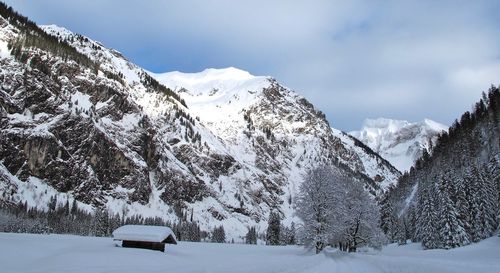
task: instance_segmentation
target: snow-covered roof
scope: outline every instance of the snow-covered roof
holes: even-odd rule
[[[113,238],[116,240],[139,241],[150,242],[162,242],[176,244],[176,239],[175,235],[172,230],[168,227],[160,226],[138,225],[125,225],[118,228],[113,232]],[[167,240],[170,236],[171,238]]]

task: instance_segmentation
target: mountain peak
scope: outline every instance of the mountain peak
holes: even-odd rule
[[[399,120],[386,118],[380,117],[382,118],[370,119],[366,119],[363,123],[363,129],[361,130],[382,130],[390,132],[394,132],[399,130],[403,127],[408,125],[409,123],[408,121],[404,120]]]
[[[48,32],[63,32],[72,33],[71,31],[63,27],[54,24],[51,24],[47,25],[40,25],[40,28],[45,31]]]
[[[246,71],[233,67],[218,69],[210,68],[194,73],[186,73],[177,71],[158,74],[149,72],[154,77],[161,83],[170,88],[177,90],[183,89],[183,96],[189,104],[212,103],[220,104],[233,103],[238,100],[245,105],[255,98],[264,88],[270,85],[269,77],[263,76],[255,76]]]
[[[448,130],[448,126],[442,124],[432,120],[425,118],[421,123],[425,125],[428,128],[435,131],[446,131]]]
[[[226,68],[219,68],[221,69],[213,68],[208,68],[198,73],[192,73],[194,74],[198,74],[206,79],[213,80],[217,79],[218,80],[246,80],[251,79],[256,77],[247,71],[243,70],[233,67],[228,67]]]
[[[409,170],[414,163],[421,155],[424,150],[428,150],[434,143],[440,133],[447,130],[447,126],[429,119],[425,119],[419,122],[409,122],[405,120],[399,120],[384,118],[378,118],[376,119],[366,119],[361,130],[350,132],[351,135],[357,138],[372,149],[390,162],[401,171]]]
[[[151,73],[162,79],[170,79],[175,80],[186,83],[193,84],[208,83],[218,81],[240,81],[251,80],[257,77],[253,75],[247,71],[243,70],[233,67],[228,67],[226,68],[208,68],[200,72],[183,72],[177,71],[162,73]]]

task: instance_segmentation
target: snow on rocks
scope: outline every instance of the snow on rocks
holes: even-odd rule
[[[436,140],[439,134],[448,130],[447,126],[428,119],[414,123],[403,120],[398,120],[383,118],[376,119],[366,119],[360,131],[353,131],[349,133],[361,141],[390,162],[401,172],[408,171],[413,165],[416,159],[420,157],[424,149],[429,150]]]
[[[245,125],[241,111],[250,105],[254,104],[264,89],[270,85],[270,77],[260,76],[253,76],[248,72],[232,67],[221,69],[207,69],[201,72],[195,73],[170,72],[159,74],[149,73],[153,76],[161,83],[170,88],[179,92],[186,101],[191,111],[209,126],[214,131],[225,136],[229,136],[235,132],[227,129],[230,127],[240,127]]]
[[[341,140],[344,145],[350,149],[359,156],[363,165],[364,171],[372,178],[376,179],[384,177],[385,179],[381,181],[381,187],[385,190],[396,183],[400,173],[391,166],[387,166],[387,164],[381,164],[386,160],[377,154],[370,153],[365,147],[356,142],[357,140],[351,136],[339,130],[332,128],[332,133],[336,136]]]

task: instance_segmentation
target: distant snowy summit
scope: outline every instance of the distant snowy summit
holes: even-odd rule
[[[366,145],[386,159],[399,170],[403,172],[409,170],[415,162],[422,154],[424,150],[429,150],[435,143],[439,134],[448,130],[448,127],[432,120],[426,119],[420,122],[410,122],[403,120],[398,120],[382,118],[376,119],[366,119],[361,130],[349,132],[350,134],[360,140]]]
[[[218,69],[214,68],[209,68],[200,72],[188,73],[176,71],[158,74],[149,72],[151,75],[164,85],[178,92],[186,101],[190,109],[214,130],[223,134],[228,132],[227,125],[233,123],[246,123],[241,114],[242,110],[257,102],[264,89],[270,87],[272,83],[272,78],[267,76],[255,76],[246,71],[232,67]]]
[[[150,73],[167,85],[172,86],[184,87],[190,90],[207,91],[209,92],[212,88],[219,86],[220,87],[228,87],[232,84],[240,84],[244,82],[253,80],[257,78],[264,79],[267,77],[259,77],[252,75],[248,72],[234,67],[228,67],[226,68],[209,68],[200,72],[188,73],[176,71],[157,74],[155,73]]]

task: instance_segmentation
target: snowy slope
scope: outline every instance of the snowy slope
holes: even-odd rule
[[[390,162],[398,169],[403,172],[409,170],[417,159],[422,155],[423,150],[429,151],[431,147],[435,142],[440,133],[449,130],[447,126],[425,118],[424,121],[412,123],[404,120],[397,120],[382,118],[376,119],[366,119],[361,130],[350,132],[350,134],[361,141]]]
[[[271,85],[270,78],[262,76],[253,76],[248,72],[230,66],[229,68],[217,69],[210,68],[198,73],[169,72],[161,74],[150,73],[164,85],[178,91],[186,101],[191,111],[201,118],[204,123],[208,125],[220,135],[225,138],[229,138],[237,134],[236,130],[246,125],[243,119],[242,110],[251,105],[256,103],[263,90]]]
[[[303,272],[320,273],[324,272],[361,273],[396,272],[437,273],[449,272],[458,273],[469,273],[473,272],[490,273],[500,272],[500,237],[494,237],[472,245],[451,250],[421,250],[420,244],[411,244],[404,246],[391,245],[380,251],[370,251],[359,253],[341,253],[329,248],[324,253],[316,255],[298,246],[274,246],[180,242],[178,245],[167,245],[165,253],[149,250],[116,247],[111,238],[80,237],[76,236],[16,234],[0,233],[0,262],[3,273],[46,272],[87,272],[91,273],[104,272],[172,272],[183,273],[207,272],[230,273],[257,272],[261,273],[272,272]]]
[[[257,127],[269,129],[275,142],[285,143],[287,147],[280,147],[281,153],[290,150],[290,157],[277,158],[282,165],[289,166],[289,177],[299,180],[304,172],[303,168],[299,165],[304,156],[300,156],[300,152],[312,151],[311,157],[321,157],[316,140],[318,134],[322,135],[330,140],[330,149],[334,150],[335,156],[340,162],[347,165],[352,169],[380,182],[379,186],[384,189],[395,182],[400,173],[388,163],[365,149],[358,147],[353,140],[347,140],[349,137],[336,130],[331,131],[323,114],[317,111],[311,116],[304,115],[304,111],[315,111],[306,99],[289,89],[279,84],[273,78],[264,76],[253,76],[248,72],[232,67],[221,69],[207,69],[198,73],[171,72],[160,74],[150,73],[162,83],[171,88],[182,92],[182,96],[192,112],[199,117],[209,127],[228,143],[232,145],[233,150],[249,159],[259,156],[252,154],[252,131]],[[318,164],[312,162],[307,164],[313,166]]]
[[[346,133],[336,129],[332,128],[333,134],[339,138],[344,146],[348,147],[351,151],[359,156],[363,165],[365,172],[375,179],[373,180],[379,181],[382,188],[386,189],[390,186],[394,184],[393,181],[397,179],[399,172],[396,168],[391,165],[387,160],[383,158],[377,153],[376,153],[360,141],[352,136]],[[382,179],[388,177],[391,179]]]

